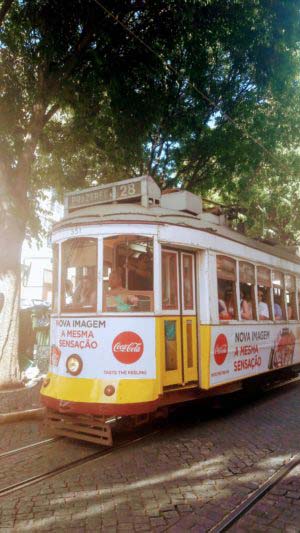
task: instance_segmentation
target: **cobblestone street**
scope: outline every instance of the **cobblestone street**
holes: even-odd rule
[[[264,482],[289,459],[299,451],[300,435],[300,385],[295,384],[269,393],[253,401],[243,402],[219,411],[206,410],[205,405],[192,406],[190,414],[188,409],[180,410],[177,419],[150,436],[123,449],[117,449],[108,455],[1,498],[0,503],[0,519],[1,531],[169,531],[210,531],[236,506]],[[300,471],[298,466],[231,528],[235,531],[299,531]],[[33,475],[47,464],[51,466],[63,455],[66,463],[86,454],[89,448],[79,443],[63,440],[37,452],[26,453],[23,458],[23,474]],[[24,423],[1,426],[1,449],[17,448],[26,441]],[[10,475],[16,464],[20,473],[22,460],[2,457],[1,486],[10,484]],[[27,422],[30,439],[40,440],[39,422]],[[16,439],[17,426],[23,431],[22,443]]]

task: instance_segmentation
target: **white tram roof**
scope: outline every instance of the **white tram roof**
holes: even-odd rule
[[[200,197],[187,191],[179,191],[164,195],[150,176],[144,176],[130,180],[126,180],[98,187],[93,187],[67,194],[65,202],[65,217],[54,225],[54,231],[71,226],[114,223],[136,223],[163,224],[175,225],[195,229],[239,243],[261,251],[296,263],[300,263],[300,258],[287,247],[272,245],[250,238],[245,235],[234,230],[227,225],[224,214],[219,216],[202,210],[202,201]],[[134,194],[126,194],[126,189],[132,184],[136,184]],[[120,199],[120,192],[123,194]]]

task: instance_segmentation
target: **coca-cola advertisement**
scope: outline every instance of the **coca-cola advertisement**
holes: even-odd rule
[[[52,347],[50,371],[59,375],[70,376],[66,363],[69,355],[78,355],[83,363],[81,371],[77,378],[104,379],[156,379],[155,327],[155,319],[151,317],[121,317],[109,317],[104,319],[97,317],[85,317],[79,318],[65,317],[52,319],[51,328],[51,339]]]
[[[208,380],[203,386],[207,388],[257,375],[276,369],[300,363],[300,328],[297,323],[284,326],[276,323],[272,324],[245,325],[241,323],[236,325],[228,325],[212,327],[211,341],[209,359],[209,373]]]
[[[292,331],[288,327],[284,327],[279,333],[272,348],[270,353],[269,364],[269,369],[274,369],[284,367],[292,364],[294,355],[296,338]]]
[[[130,364],[134,363],[139,360],[143,353],[144,349],[144,344],[142,339],[139,335],[134,332],[130,331],[126,331],[119,334],[114,340],[112,344],[112,350],[114,355],[119,362],[126,364]]]

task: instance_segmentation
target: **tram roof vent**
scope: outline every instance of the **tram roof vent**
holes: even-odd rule
[[[164,194],[161,198],[161,207],[163,208],[177,210],[186,212],[195,215],[199,215],[202,211],[202,201],[201,197],[194,194],[188,191],[179,190],[181,191],[170,191],[170,193]]]
[[[82,208],[104,204],[125,203],[138,203],[144,207],[160,206],[161,190],[155,182],[152,177],[146,175],[139,177],[98,186],[67,193],[65,196],[65,214]]]

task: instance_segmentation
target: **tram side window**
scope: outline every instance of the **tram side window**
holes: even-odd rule
[[[103,274],[103,310],[109,312],[140,312],[153,311],[153,239],[148,237],[143,237],[128,235],[122,235],[104,239]]]
[[[193,257],[191,254],[183,253],[182,256],[182,262],[183,284],[183,300],[184,310],[193,310],[194,306],[194,280],[193,261]]]
[[[219,320],[231,320],[238,319],[236,290],[236,261],[228,257],[219,255],[217,258],[217,272],[218,294],[218,304]]]
[[[162,253],[162,308],[165,310],[178,310],[178,257],[177,253],[169,250],[163,250]]]
[[[274,312],[274,316],[275,320],[282,320],[286,319],[285,301],[284,294],[284,277],[282,273],[277,271],[272,271],[272,286],[273,290]]]
[[[242,320],[249,320],[256,319],[255,292],[255,269],[254,265],[246,262],[240,261],[239,264],[240,295],[241,301],[240,303],[241,307],[241,316]]]
[[[257,306],[259,320],[268,320],[272,318],[271,303],[271,274],[270,270],[264,267],[257,267],[257,278],[258,308]]]
[[[53,276],[52,297],[52,312],[57,314],[58,310],[58,257],[59,249],[58,244],[54,244],[53,247]]]
[[[71,312],[80,311],[96,311],[97,299],[97,239],[91,238],[77,238],[66,241],[62,244],[62,271],[61,294],[62,310]]]
[[[288,320],[296,320],[297,318],[296,295],[296,280],[294,276],[290,275],[286,275],[285,278],[285,288],[287,307],[287,316]]]

